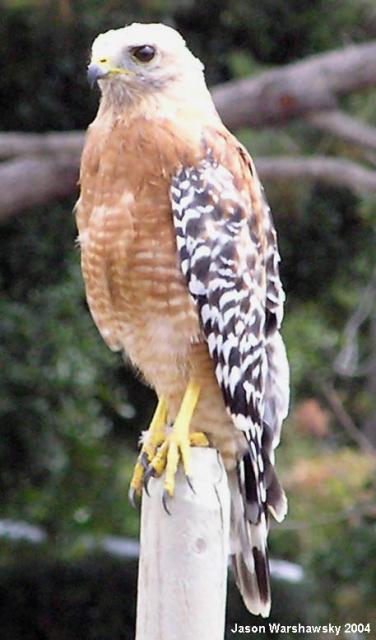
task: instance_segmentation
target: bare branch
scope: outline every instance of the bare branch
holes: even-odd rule
[[[305,118],[307,122],[325,133],[331,134],[344,140],[349,143],[375,150],[376,148],[376,127],[370,126],[347,114],[337,109],[332,111],[326,111],[311,114]]]
[[[357,375],[370,373],[371,369],[374,365],[372,357],[365,367],[359,367],[359,332],[361,327],[373,312],[376,295],[376,269],[374,269],[371,279],[361,295],[359,302],[355,310],[346,324],[344,331],[344,343],[333,364],[334,369],[339,375],[351,377]]]
[[[2,195],[0,202],[0,222],[9,217],[33,205],[46,203],[56,198],[69,195],[74,192],[78,178],[79,154],[70,155],[55,155],[25,158],[19,158],[0,164],[0,187]],[[279,156],[277,157],[255,159],[257,168],[263,181],[296,180],[315,180],[336,186],[346,187],[356,193],[376,192],[376,171],[372,171],[350,161],[322,156],[316,156],[312,158],[300,157]]]
[[[314,180],[335,186],[345,187],[357,194],[372,193],[376,193],[376,172],[362,166],[354,162],[344,159],[333,158],[324,156],[304,157],[279,156],[271,158],[260,158],[256,159],[256,166],[262,179],[266,181],[271,181],[291,179],[300,180]]]
[[[16,159],[0,165],[0,186],[1,190],[0,209],[0,222],[11,216],[37,204],[44,204],[56,198],[63,197],[73,193],[76,187],[78,176],[78,157],[71,156],[58,156],[39,158],[32,158]]]
[[[237,129],[241,127],[259,127],[283,124],[292,119],[316,111],[336,109],[337,98],[376,85],[376,42],[371,42],[313,56],[307,59],[262,73],[258,77],[228,82],[213,88],[212,93],[217,108],[226,125],[231,129]]]
[[[334,414],[341,425],[353,441],[357,443],[364,452],[373,456],[376,456],[376,449],[370,441],[358,428],[344,407],[339,395],[331,384],[325,384],[321,383],[320,388]]]
[[[64,155],[71,154],[78,156],[81,152],[84,140],[84,133],[79,131],[68,131],[59,133],[57,132],[43,134],[25,133],[17,133],[13,132],[0,134],[0,159],[8,159],[19,156],[46,155],[53,155],[60,154]]]

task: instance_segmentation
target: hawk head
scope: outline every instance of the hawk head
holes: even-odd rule
[[[163,24],[135,24],[101,34],[95,39],[92,48],[91,61],[88,68],[88,78],[91,84],[98,82],[102,93],[117,100],[124,100],[128,102],[134,98],[164,90],[176,85],[192,87],[192,82],[200,84],[204,83],[203,74],[203,65],[188,49],[182,36],[175,30]]]

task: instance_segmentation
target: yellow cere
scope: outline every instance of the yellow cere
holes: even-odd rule
[[[94,59],[93,62],[99,66],[108,65],[108,69],[109,73],[113,74],[117,74],[134,75],[134,72],[130,71],[129,70],[116,67],[110,67],[110,62],[109,58],[101,58],[99,59]]]

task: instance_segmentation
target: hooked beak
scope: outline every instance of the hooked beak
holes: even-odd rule
[[[100,79],[105,78],[110,72],[110,70],[105,68],[101,66],[96,63],[92,63],[88,66],[87,73],[87,78],[89,83],[92,88],[96,82]]]
[[[104,59],[97,62],[91,62],[88,67],[87,72],[87,77],[91,87],[99,80],[111,76],[118,75],[122,75],[133,76],[134,72],[126,69],[113,66],[110,66],[112,62],[108,59]]]

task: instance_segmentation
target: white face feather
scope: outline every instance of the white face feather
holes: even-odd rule
[[[91,62],[105,71],[108,70],[108,75],[100,80],[101,91],[118,91],[120,82],[127,94],[146,92],[150,90],[163,89],[176,82],[203,83],[203,65],[188,49],[182,36],[175,30],[163,24],[141,24],[135,23],[129,26],[115,30],[111,30],[98,36],[93,43]],[[155,55],[150,61],[142,62],[135,55],[135,48],[145,46],[154,47]]]

